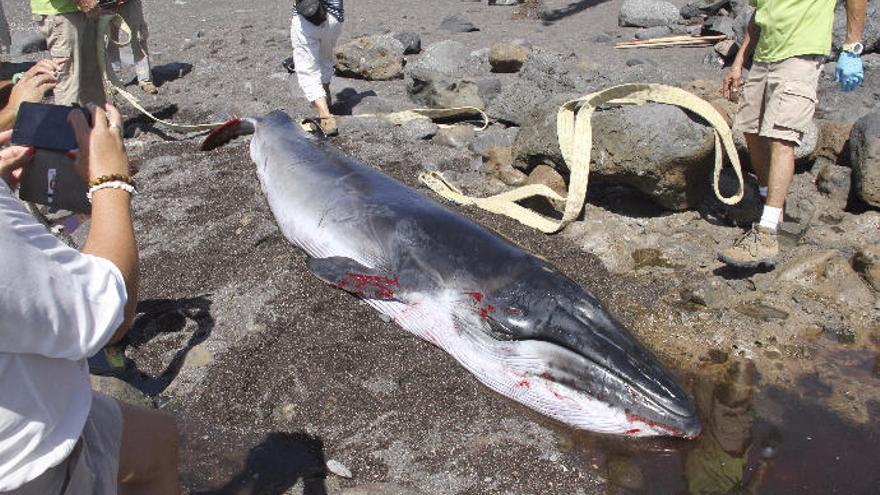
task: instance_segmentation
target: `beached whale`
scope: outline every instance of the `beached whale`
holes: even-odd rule
[[[488,387],[550,417],[578,428],[606,433],[639,436],[674,436],[692,438],[701,431],[694,403],[660,362],[608,313],[601,303],[590,293],[544,261],[463,216],[432,201],[415,190],[340,151],[326,141],[308,133],[282,111],[258,118],[236,119],[212,132],[201,148],[210,150],[239,135],[254,133],[249,150],[273,215],[287,240],[311,256],[308,267],[318,278],[360,297],[408,331],[442,348]]]

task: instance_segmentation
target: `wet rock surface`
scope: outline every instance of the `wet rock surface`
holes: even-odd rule
[[[880,304],[875,246],[880,245],[880,211],[849,196],[844,165],[833,157],[838,144],[819,147],[820,165],[808,156],[799,166],[788,204],[779,266],[774,270],[736,271],[717,262],[717,253],[739,237],[761,206],[754,178],[747,178],[747,204],[731,209],[715,201],[706,181],[701,204],[673,212],[618,180],[592,180],[583,216],[557,236],[546,236],[510,220],[474,208],[450,206],[547,260],[598,297],[647,346],[680,375],[700,407],[705,433],[693,442],[617,439],[574,431],[491,392],[440,350],[402,331],[356,299],[317,280],[305,269],[306,257],[282,238],[258,185],[245,137],[209,154],[195,151],[200,136],[181,135],[150,123],[120,101],[126,116],[127,149],[140,169],[135,214],[142,263],[140,315],[124,352],[130,361],[126,387],[110,380],[100,387],[176,414],[183,434],[182,475],[187,493],[422,493],[426,494],[515,493],[601,494],[617,492],[684,493],[720,469],[762,493],[789,493],[796,478],[798,493],[872,493],[880,481],[874,465],[880,413]],[[467,130],[460,147],[433,138],[448,124],[417,120],[398,125],[362,114],[410,109],[409,78],[384,81],[336,78],[331,87],[342,133],[332,143],[436,200],[443,201],[419,185],[417,175],[424,170],[439,170],[468,193],[488,196],[531,180],[560,188],[568,179],[565,164],[553,161],[557,104],[619,82],[646,81],[687,86],[692,80],[719,81],[724,72],[703,63],[704,49],[614,50],[614,40],[632,38],[637,28],[617,28],[620,1],[582,5],[560,0],[503,9],[480,2],[441,1],[430,4],[380,0],[348,3],[342,42],[404,29],[418,31],[426,46],[444,42],[446,51],[406,55],[406,71],[421,66],[454,81],[478,83],[491,77],[501,88],[485,105],[494,122],[486,131]],[[147,106],[178,122],[215,121],[283,109],[300,118],[313,112],[280,62],[289,56],[288,3],[274,0],[251,5],[221,0],[210,10],[197,2],[146,2],[156,74],[163,75],[159,96],[145,98]],[[876,105],[877,77],[853,94],[841,94],[825,72],[820,89],[821,119],[850,125]],[[491,73],[489,48],[514,33],[534,48],[518,73]],[[633,126],[603,147],[629,154],[655,131]],[[24,3],[5,8],[14,32],[34,29]],[[481,31],[453,33],[437,28],[444,18],[455,14],[473,21]],[[737,6],[700,11],[700,19]],[[691,119],[661,112],[673,123]],[[516,153],[527,141],[534,154]],[[703,172],[711,167],[711,153],[703,158]],[[722,187],[729,194],[730,176],[725,174]]]

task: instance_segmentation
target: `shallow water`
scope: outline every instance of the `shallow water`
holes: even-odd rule
[[[808,374],[791,381],[791,386],[764,385],[752,362],[747,360],[734,360],[701,366],[687,374],[687,388],[695,397],[703,423],[703,434],[695,441],[664,439],[627,439],[572,432],[565,433],[564,449],[569,450],[584,466],[592,468],[607,479],[612,494],[724,494],[728,493],[869,494],[880,492],[880,397],[867,400],[869,421],[859,424],[834,411],[824,402],[846,378],[874,387],[879,379],[876,368],[878,356],[876,351],[837,348],[824,351],[816,358],[828,366],[836,366],[839,383],[826,383]]]

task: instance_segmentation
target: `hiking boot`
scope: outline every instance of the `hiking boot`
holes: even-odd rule
[[[320,127],[325,136],[329,137],[338,136],[338,130],[336,120],[333,116],[328,117],[324,117],[320,118]]]
[[[140,81],[139,86],[143,92],[153,95],[159,93],[157,88],[152,81]]]
[[[775,265],[779,250],[777,232],[756,224],[741,238],[731,247],[723,251],[720,255],[720,259],[729,265],[740,268],[753,268],[762,265],[771,267]]]

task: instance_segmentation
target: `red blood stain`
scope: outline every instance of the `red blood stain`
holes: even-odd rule
[[[518,316],[523,314],[522,310],[521,310],[517,308],[509,308],[509,312],[510,314]]]
[[[465,294],[470,296],[474,301],[474,305],[482,318],[488,318],[489,314],[495,311],[495,307],[493,305],[479,306],[485,297],[483,293],[479,292],[465,292]]]
[[[695,438],[695,436],[689,435],[685,435],[683,431],[664,425],[655,422],[639,416],[634,414],[627,414],[627,420],[631,423],[638,421],[647,425],[653,428],[658,428],[663,430],[674,436],[683,437],[690,439]]]
[[[464,294],[466,294],[472,297],[476,303],[481,303],[484,297],[483,293],[477,292],[467,292]]]
[[[630,429],[623,433],[626,435],[631,436],[636,434],[640,432],[641,430],[637,428],[633,429]]]
[[[359,296],[364,296],[368,294],[374,297],[382,299],[389,299],[393,297],[394,293],[393,287],[399,287],[399,282],[397,274],[392,278],[374,275],[367,275],[351,273],[346,273],[343,278],[336,285],[340,288],[351,287],[347,290]]]
[[[519,387],[529,388],[530,386],[529,382],[526,380],[522,380],[516,384]]]

